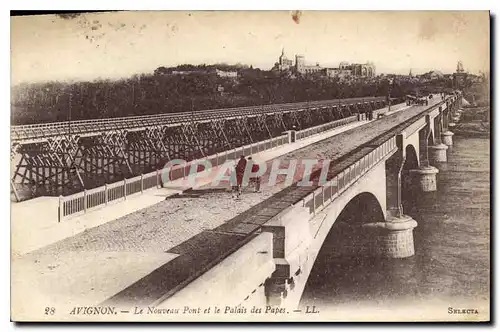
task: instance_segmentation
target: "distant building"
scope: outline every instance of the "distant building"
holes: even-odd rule
[[[376,76],[375,71],[375,65],[372,63],[368,62],[364,64],[352,64],[348,67],[351,71],[352,76],[357,77],[374,77]]]
[[[235,71],[228,71],[220,70],[216,68],[212,68],[204,69],[194,68],[196,69],[188,70],[172,70],[169,74],[168,72],[162,73],[164,72],[158,72],[159,74],[166,75],[170,74],[173,75],[178,75],[182,76],[191,75],[216,75],[217,77],[226,78],[236,79],[238,77],[238,73]]]
[[[284,52],[284,48],[282,48],[282,52],[279,58],[278,66],[278,70],[281,71],[285,71],[290,69],[293,65],[293,60],[287,58]]]
[[[216,73],[218,77],[231,78],[237,78],[238,74],[236,71],[224,71],[217,69],[216,68]]]
[[[453,78],[454,86],[457,89],[462,89],[466,84],[468,75],[465,71],[463,67],[462,61],[458,61],[457,66],[456,72],[453,74]]]
[[[301,74],[310,74],[319,73],[324,71],[323,67],[319,66],[319,62],[314,66],[306,65],[305,61],[305,57],[302,55],[296,55],[296,61],[295,68],[296,72],[300,73]]]
[[[326,76],[331,77],[337,77],[343,80],[349,78],[351,75],[351,70],[349,69],[341,68],[339,65],[339,68],[326,68],[325,71]]]
[[[282,48],[282,52],[277,62],[273,68],[273,70],[284,71],[293,71],[302,75],[315,74],[320,74],[329,77],[338,77],[342,79],[350,77],[363,77],[370,78],[376,76],[375,65],[370,62],[363,64],[350,64],[344,61],[340,63],[338,68],[329,68],[320,66],[318,62],[316,65],[307,65],[305,59],[304,55],[295,55],[295,64],[289,59],[286,56]]]
[[[347,62],[343,61],[339,63],[339,69],[350,70],[351,70],[350,68],[350,64]]]
[[[188,71],[184,71],[174,70],[170,73],[173,75],[183,75],[198,74],[203,73],[205,72],[192,70]]]

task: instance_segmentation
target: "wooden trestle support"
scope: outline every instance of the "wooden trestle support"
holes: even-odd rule
[[[380,98],[369,102],[331,102],[325,106],[311,103],[305,105],[291,104],[285,109],[274,110],[271,106],[229,110],[215,113],[211,111],[188,113],[179,113],[177,118],[173,115],[152,116],[84,121],[76,121],[63,125],[59,123],[44,125],[13,126],[11,130],[11,160],[13,168],[11,187],[16,199],[20,199],[18,189],[28,187],[31,191],[31,196],[68,194],[159,169],[172,159],[191,160],[282,135],[284,131],[292,129],[301,130],[385,106],[385,101]]]

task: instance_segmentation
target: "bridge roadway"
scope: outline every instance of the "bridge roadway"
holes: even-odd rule
[[[11,140],[17,142],[29,141],[56,136],[65,135],[69,133],[81,135],[111,130],[137,130],[159,125],[177,125],[183,123],[208,121],[218,119],[227,119],[237,117],[242,117],[256,115],[270,114],[314,107],[330,107],[354,103],[363,103],[371,101],[384,101],[386,97],[364,97],[360,98],[354,98],[282,104],[263,105],[235,108],[208,110],[190,112],[172,113],[141,116],[84,120],[37,124],[11,126]]]
[[[200,274],[219,262],[254,236],[262,224],[314,188],[305,188],[303,193],[293,192],[295,187],[286,187],[283,181],[274,186],[263,188],[263,194],[245,192],[241,201],[237,204],[228,192],[214,188],[167,200],[149,208],[139,211],[13,260],[13,274],[22,274],[24,278],[12,278],[23,283],[13,286],[17,291],[40,295],[29,297],[42,300],[39,304],[45,306],[47,301],[64,305],[95,305],[107,299],[112,302],[133,302],[138,305],[152,304],[160,298],[171,294]],[[398,125],[421,113],[442,99],[435,98],[429,106],[413,106],[398,112],[280,157],[284,162],[297,158],[330,158],[333,165],[337,165],[352,154],[355,150],[387,132],[397,130]]]

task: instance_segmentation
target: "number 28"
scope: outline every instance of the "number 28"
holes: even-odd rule
[[[54,315],[55,311],[55,308],[53,307],[46,307],[45,310],[45,315]]]

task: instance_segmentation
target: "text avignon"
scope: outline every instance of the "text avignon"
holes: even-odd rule
[[[98,307],[90,307],[85,306],[81,307],[75,307],[70,311],[70,315],[116,315],[117,313],[116,308],[111,306]]]

